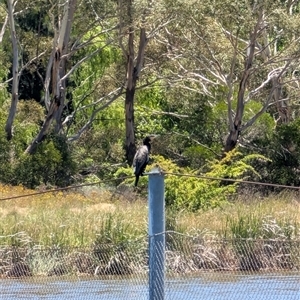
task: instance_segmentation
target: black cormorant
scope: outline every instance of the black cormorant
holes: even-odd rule
[[[133,162],[134,173],[136,178],[135,180],[135,184],[133,185],[137,186],[139,179],[140,176],[142,176],[149,161],[149,156],[151,148],[151,144],[150,143],[155,136],[146,136],[143,141],[143,145],[138,148],[134,157]]]

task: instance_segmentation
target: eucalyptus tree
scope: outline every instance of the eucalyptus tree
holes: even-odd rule
[[[62,4],[62,10],[57,23],[55,21],[53,15],[53,25],[56,30],[53,41],[53,48],[48,63],[46,77],[44,80],[45,92],[45,103],[47,107],[47,115],[40,131],[26,150],[27,153],[31,154],[35,151],[36,147],[43,139],[47,133],[53,120],[56,119],[56,131],[59,131],[61,124],[61,115],[65,104],[66,74],[66,63],[69,52],[68,46],[70,38],[73,19],[76,8],[77,0],[68,0]],[[51,85],[51,97],[50,94],[50,83]]]
[[[155,3],[150,1],[123,1],[119,0],[114,7],[114,1],[105,9],[112,10],[113,7],[117,11],[116,18],[112,14],[108,14],[103,20],[101,24],[101,29],[107,42],[102,42],[103,47],[110,48],[115,54],[115,60],[95,81],[94,85],[102,85],[106,88],[101,88],[102,93],[97,100],[90,99],[90,102],[83,105],[79,105],[75,112],[67,117],[73,119],[74,113],[83,111],[89,108],[93,107],[85,123],[75,132],[69,136],[69,141],[76,141],[95,121],[96,117],[100,111],[106,108],[118,99],[124,100],[125,138],[125,156],[128,164],[131,165],[135,152],[135,145],[136,131],[134,106],[136,91],[150,86],[158,80],[160,76],[157,71],[157,65],[162,63],[155,58],[166,50],[158,48],[155,39],[156,34],[167,24],[172,21],[172,17],[167,14],[164,15],[161,10],[162,7],[160,2]],[[93,12],[96,16],[100,14],[99,7],[94,6]]]
[[[34,4],[30,1],[24,0],[22,1],[7,1],[6,5],[2,5],[1,8],[6,10],[6,14],[1,31],[0,37],[1,45],[1,52],[7,55],[1,55],[1,65],[6,69],[1,77],[2,80],[1,87],[8,90],[11,94],[10,107],[8,111],[8,115],[5,127],[6,134],[9,141],[13,136],[13,125],[16,113],[18,100],[22,100],[25,96],[30,94],[30,87],[34,85],[33,81],[30,81],[29,86],[24,81],[36,66],[38,66],[45,49],[44,45],[47,43],[46,39],[42,39],[32,24],[39,24],[39,18],[42,13],[36,14],[36,10]],[[44,6],[40,11],[46,9]]]
[[[22,84],[15,84],[12,95],[20,95],[22,100],[22,86],[26,94],[29,83],[24,84],[26,78],[22,76],[22,71],[26,68],[35,73],[35,79],[40,81],[38,88],[34,86],[35,94],[31,97],[45,105],[45,119],[39,131],[26,149],[26,153],[33,154],[38,144],[42,142],[50,132],[67,135],[69,142],[78,140],[84,132],[90,128],[97,118],[98,113],[106,108],[116,100],[124,97],[125,109],[125,146],[127,162],[131,164],[135,150],[134,101],[136,90],[151,85],[159,77],[156,67],[160,62],[155,60],[160,54],[155,53],[166,49],[159,49],[153,38],[171,19],[169,15],[163,13],[161,2],[143,1],[101,1],[97,0],[85,1],[70,0],[62,2],[40,1],[33,3],[27,0],[18,1],[17,25],[19,37],[15,44],[21,45],[21,51],[19,57],[21,64],[13,82],[17,83],[18,78]],[[98,68],[103,70],[103,64],[108,69],[104,72],[81,73],[78,77],[78,72],[88,65],[94,63],[93,58],[100,57],[108,49],[114,49],[115,61],[110,61],[108,65],[100,59]],[[73,110],[66,114],[66,108],[70,103],[67,98],[67,93],[73,97],[77,89],[82,87],[87,81],[91,89],[72,102]],[[12,101],[11,114],[15,111],[17,101]],[[85,116],[85,121],[78,122],[78,115]],[[76,86],[73,81],[76,76],[81,82]],[[151,48],[147,56],[146,47],[151,43]],[[42,29],[46,29],[46,35],[42,37]],[[9,119],[11,124],[14,118],[13,113]],[[16,47],[14,53],[18,56]],[[17,36],[11,33],[12,38]],[[142,82],[139,86],[138,81]]]
[[[125,131],[126,138],[125,143],[126,159],[131,166],[136,151],[135,142],[134,117],[134,98],[137,81],[140,75],[144,61],[145,49],[148,42],[146,35],[145,21],[146,13],[144,10],[139,12],[142,16],[140,26],[136,19],[137,19],[138,15],[134,13],[134,1],[132,0],[127,1],[119,0],[120,22],[120,45],[123,52],[126,63],[126,85],[125,108]],[[138,50],[137,57],[134,50],[136,50],[134,46],[136,31],[137,27],[139,27]],[[124,45],[124,36],[127,36],[127,46]]]
[[[158,79],[160,75],[155,72],[149,73],[149,69],[153,69],[153,65],[159,65],[162,61],[155,61],[151,55],[147,53],[146,47],[150,43],[149,47],[149,52],[155,52],[155,38],[158,32],[168,24],[172,22],[174,18],[169,14],[163,14],[162,11],[163,6],[161,2],[149,0],[145,1],[136,1],[132,0],[128,1],[123,0],[119,0],[120,31],[119,38],[119,45],[122,50],[126,64],[125,103],[125,137],[126,135],[125,146],[126,158],[129,165],[131,165],[136,151],[135,140],[135,127],[134,100],[137,87],[137,83],[141,76],[142,69],[146,73],[144,76],[144,82],[147,87]],[[153,78],[146,78],[148,76]],[[154,39],[154,43],[151,43]]]
[[[8,14],[5,14],[4,20],[2,26],[0,33],[0,43],[2,42],[6,27],[6,26],[8,22]]]
[[[12,0],[7,0],[8,14],[10,33],[11,40],[12,44],[13,59],[12,70],[13,77],[12,90],[11,95],[12,93],[11,104],[8,116],[5,127],[7,138],[9,141],[12,137],[12,128],[17,108],[18,96],[19,73],[19,63],[18,44],[17,46],[18,41],[15,26],[14,16],[14,12],[15,2]],[[1,31],[4,32],[5,25]],[[6,22],[5,20],[4,26]]]
[[[167,45],[169,58],[173,63],[172,73],[177,75],[178,83],[182,89],[197,89],[200,94],[206,95],[211,106],[214,106],[221,102],[225,102],[227,107],[227,120],[229,128],[229,132],[224,143],[224,151],[231,151],[236,145],[241,133],[248,129],[267,111],[271,111],[276,108],[282,122],[289,120],[290,96],[298,94],[297,83],[297,77],[299,66],[299,1],[245,1],[228,1],[174,2],[172,8],[178,17],[176,25],[170,24],[161,35],[161,41]],[[252,103],[259,103],[260,108],[253,110]],[[246,110],[250,111],[252,115],[248,114],[248,120],[244,119]]]
[[[240,78],[235,112],[232,111],[231,106],[232,99],[228,98],[228,115],[230,132],[227,138],[225,146],[225,151],[229,151],[234,148],[238,140],[240,132],[244,131],[255,123],[259,117],[269,109],[276,108],[277,112],[274,116],[276,122],[285,123],[290,122],[292,115],[291,109],[293,101],[291,96],[295,93],[299,93],[297,87],[298,78],[294,77],[299,70],[300,47],[299,46],[299,31],[296,24],[300,22],[299,8],[292,6],[297,3],[291,0],[286,3],[279,1],[258,1],[253,3],[248,3],[247,12],[252,18],[251,26],[248,31],[248,35],[240,36],[227,31],[234,50],[234,57],[238,55],[241,50],[238,46],[238,39],[244,39],[247,43],[243,57],[244,63]],[[251,101],[258,101],[261,103],[261,109],[255,113],[248,120],[243,122],[244,108]],[[231,64],[233,69],[235,65],[234,59]],[[233,85],[232,79],[228,86]],[[230,71],[231,78],[234,71]]]
[[[112,41],[109,41],[91,53],[87,51],[86,54],[81,55],[89,46],[95,44],[95,40],[100,35],[110,30],[108,27],[102,26],[106,17],[106,12],[99,16],[95,15],[93,5],[84,1],[70,0],[62,2],[40,1],[33,3],[30,1],[24,0],[17,3],[18,10],[15,14],[11,13],[12,21],[15,21],[17,25],[17,31],[10,31],[10,35],[16,45],[18,44],[21,50],[18,56],[18,46],[14,47],[14,67],[19,60],[21,63],[19,70],[13,73],[13,80],[8,78],[7,82],[11,81],[18,83],[14,78],[19,79],[22,84],[13,84],[12,94],[14,99],[16,95],[20,95],[21,99],[27,99],[28,90],[23,94],[22,86],[33,86],[33,84],[25,82],[26,80],[22,73],[27,67],[30,71],[30,74],[36,74],[37,81],[40,81],[39,86],[35,86],[35,92],[34,99],[37,101],[43,101],[46,113],[45,119],[40,130],[27,148],[26,153],[33,154],[38,144],[41,143],[50,132],[57,134],[63,133],[64,127],[70,118],[64,119],[64,110],[69,104],[67,100],[68,82],[71,76],[78,67],[95,55],[103,50]],[[17,101],[12,102],[9,116],[10,124],[12,124]],[[103,2],[96,1],[101,10]],[[104,27],[99,31],[93,29],[100,26]],[[86,36],[88,32],[95,32],[89,35],[87,39]],[[16,32],[20,35],[17,40],[16,36]],[[80,7],[80,11],[76,11],[77,7]],[[116,24],[110,25],[111,26],[116,28]],[[113,7],[109,12],[114,12]],[[42,99],[39,94],[43,95]]]

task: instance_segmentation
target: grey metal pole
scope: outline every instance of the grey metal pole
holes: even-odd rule
[[[148,173],[149,177],[148,193],[149,217],[149,227],[148,231],[149,235],[149,300],[163,300],[165,293],[164,287],[165,283],[165,212],[164,189],[164,176],[159,168],[154,168]]]

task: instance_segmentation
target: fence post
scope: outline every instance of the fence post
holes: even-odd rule
[[[165,280],[165,212],[164,189],[164,176],[159,168],[154,168],[148,173],[149,177],[148,194],[148,209],[149,227],[148,231],[149,235],[149,300],[163,300],[165,292],[164,288]]]

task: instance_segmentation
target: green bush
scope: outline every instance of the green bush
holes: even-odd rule
[[[12,172],[11,160],[10,151],[10,145],[11,143],[7,141],[6,137],[6,133],[2,129],[0,132],[0,181],[4,182],[8,182],[11,180]]]
[[[288,124],[284,124],[277,126],[275,131],[267,138],[256,141],[256,144],[260,146],[264,155],[271,159],[267,165],[259,165],[257,166],[262,176],[262,180],[265,182],[270,182],[275,184],[279,184],[295,186],[300,186],[300,154],[298,150],[300,146],[300,118]]]
[[[32,155],[24,154],[27,147],[39,131],[39,128],[44,117],[43,107],[35,101],[31,100],[19,101],[13,128],[13,139],[7,142],[6,134],[4,130],[7,117],[7,113],[9,108],[9,102],[5,102],[2,106],[0,112],[0,126],[2,129],[0,132],[0,180],[5,183],[12,184],[21,184],[30,188],[34,188],[41,184],[46,185],[64,186],[72,183],[72,177],[76,171],[76,164],[72,154],[72,150],[65,137],[58,135],[50,135],[37,147],[37,151]]]
[[[72,175],[74,175],[76,171],[76,164],[72,157],[70,149],[65,138],[61,136],[56,136],[52,137],[50,136],[42,143],[37,147],[37,151],[33,155],[23,154],[16,165],[14,172],[14,184],[21,184],[30,188],[34,188],[40,185],[45,185],[64,186],[69,185],[72,181]]]
[[[255,159],[266,160],[262,155],[250,155],[243,157],[242,154],[235,149],[220,160],[215,160],[207,164],[207,172],[200,175],[199,172],[186,168],[179,167],[173,162],[160,156],[152,156],[153,163],[147,167],[146,171],[156,166],[160,167],[165,173],[165,197],[166,205],[176,210],[181,210],[196,211],[200,209],[206,209],[218,207],[228,200],[229,196],[235,193],[239,182],[231,183],[225,183],[221,180],[213,178],[244,179],[249,173],[259,175],[249,163]],[[119,178],[132,175],[132,170],[128,168],[120,168],[114,175]],[[140,189],[146,188],[147,180],[147,176],[140,177],[139,185]],[[128,184],[133,185],[134,177],[125,179],[122,184]]]

